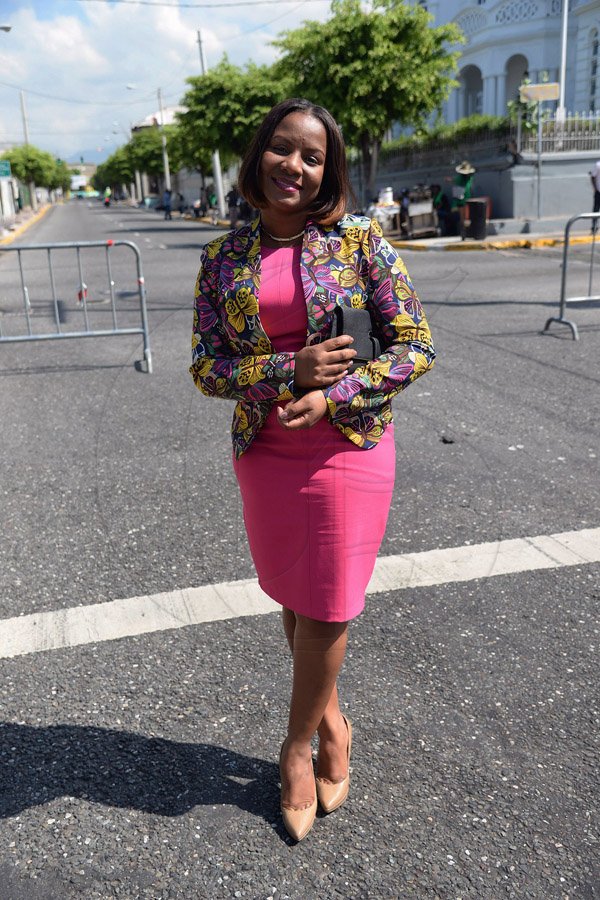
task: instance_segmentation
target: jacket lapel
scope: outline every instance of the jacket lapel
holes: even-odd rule
[[[308,219],[305,230],[301,255],[301,276],[307,310],[307,345],[320,341],[324,322],[333,308],[347,292],[336,277],[340,264],[339,253],[341,246],[341,237],[335,232],[326,232],[316,223]],[[245,289],[259,299],[261,268],[260,237],[260,214],[245,228],[234,236],[228,255],[234,271],[230,273],[231,282],[225,293],[226,297],[235,297],[240,289]],[[260,319],[260,303],[258,303],[258,312],[248,323],[249,327],[237,335],[238,339],[260,346],[262,352],[274,352]]]

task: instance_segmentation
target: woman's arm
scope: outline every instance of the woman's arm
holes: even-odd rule
[[[383,354],[324,391],[332,421],[338,416],[342,419],[346,412],[377,408],[390,401],[401,390],[432,367],[435,354],[428,325],[422,308],[403,263],[397,253],[383,237],[378,223],[372,221],[369,237],[370,264],[369,271],[369,303],[386,348]]]
[[[295,359],[292,353],[272,353],[270,344],[265,342],[264,353],[245,355],[233,355],[230,345],[222,331],[217,310],[218,296],[218,258],[210,259],[207,252],[203,250],[200,269],[196,284],[192,344],[192,365],[189,370],[197,387],[206,395],[238,400],[274,400],[287,401],[293,399]],[[260,340],[257,349],[261,351]]]

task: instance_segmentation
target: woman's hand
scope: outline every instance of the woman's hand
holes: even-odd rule
[[[291,401],[284,407],[277,407],[279,425],[289,430],[294,430],[312,427],[327,413],[327,403],[324,393],[319,389],[308,393],[297,400]]]
[[[324,388],[336,383],[348,373],[348,365],[356,355],[356,351],[350,348],[353,338],[349,335],[341,335],[318,344],[314,344],[303,348],[295,354],[295,370],[294,379],[296,386],[304,388]]]

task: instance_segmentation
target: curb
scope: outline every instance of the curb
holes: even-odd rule
[[[510,249],[528,249],[540,247],[564,246],[564,237],[550,237],[544,238],[528,239],[492,240],[465,242],[443,245],[436,244],[426,245],[420,244],[416,245],[410,241],[401,241],[389,240],[390,244],[396,248],[421,252],[425,251],[448,252],[480,251]],[[594,242],[594,237],[590,234],[570,237],[569,244],[589,244]]]
[[[7,237],[0,239],[0,245],[8,244],[12,242],[23,233],[32,225],[38,221],[52,208],[52,204],[47,204],[25,222],[19,226]]]

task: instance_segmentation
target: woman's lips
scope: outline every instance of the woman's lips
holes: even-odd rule
[[[276,178],[272,178],[273,182],[277,188],[285,192],[289,193],[293,193],[298,192],[300,188],[299,185],[283,181]]]

